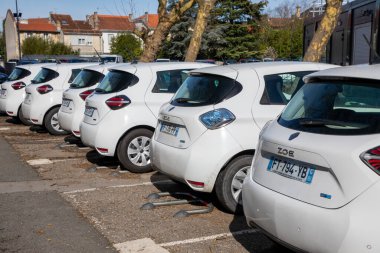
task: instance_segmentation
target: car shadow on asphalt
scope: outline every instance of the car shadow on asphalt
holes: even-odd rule
[[[99,154],[96,150],[90,150],[90,151],[86,153],[86,158],[88,161],[96,166],[112,167],[116,167],[119,166],[119,161],[114,157],[103,156]]]
[[[48,131],[42,126],[37,125],[33,125],[29,127],[29,130],[33,132],[42,133],[48,133]]]
[[[68,144],[76,145],[78,147],[86,147],[82,142],[80,138],[81,137],[77,137],[71,134],[64,137],[64,142]]]

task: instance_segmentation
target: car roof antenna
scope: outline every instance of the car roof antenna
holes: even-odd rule
[[[100,65],[106,64],[105,63],[104,59],[102,59],[102,58],[96,49],[93,47],[93,48],[95,51],[99,59],[100,63]]]

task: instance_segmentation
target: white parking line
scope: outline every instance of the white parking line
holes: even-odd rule
[[[11,129],[8,127],[2,127],[1,126],[0,131],[5,131]]]
[[[129,184],[119,185],[110,186],[95,188],[91,188],[75,190],[71,191],[63,192],[63,194],[72,194],[85,192],[89,192],[94,191],[100,189],[105,189],[120,188],[135,187],[140,186],[144,186],[158,184],[167,184],[176,183],[171,180],[160,180],[162,181],[149,182],[145,182],[133,184]]]
[[[169,253],[169,251],[163,248],[156,244],[155,243],[152,239],[148,238],[142,238],[144,239],[140,239],[121,243],[115,244],[114,245],[115,248],[121,253],[137,253],[135,252],[144,253]]]
[[[245,230],[237,231],[235,232],[225,233],[202,237],[189,239],[180,241],[176,241],[165,243],[158,244],[160,245],[158,246],[165,247],[169,247],[179,245],[194,243],[210,240],[218,239],[219,238],[230,237],[240,235],[256,233],[260,230],[254,229],[247,229]]]
[[[35,159],[33,160],[28,160],[27,162],[28,164],[33,166],[38,165],[52,164],[53,162],[49,159]]]

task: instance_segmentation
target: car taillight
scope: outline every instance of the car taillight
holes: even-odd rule
[[[123,95],[118,95],[120,96],[116,96],[109,99],[105,102],[109,107],[110,109],[115,110],[120,109],[130,104],[131,102],[131,101],[128,97]]]
[[[79,94],[80,97],[84,100],[90,95],[92,94],[94,90],[92,88],[91,90],[87,90]]]
[[[53,89],[54,88],[49,85],[43,85],[36,88],[36,90],[41,94],[45,94],[53,90]]]
[[[360,157],[364,163],[368,166],[375,172],[380,175],[380,146],[378,146],[378,147],[371,149],[361,154]]]
[[[216,109],[205,113],[200,116],[199,118],[203,125],[209,129],[216,129],[224,126],[227,125],[235,120],[235,117],[233,113],[226,109],[222,108],[220,109]]]
[[[15,82],[17,83],[13,83],[11,86],[14,90],[18,90],[24,88],[26,86],[25,83],[21,82]]]

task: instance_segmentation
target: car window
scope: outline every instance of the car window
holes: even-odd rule
[[[33,84],[38,84],[50,81],[53,79],[54,79],[59,76],[58,72],[52,70],[47,68],[41,68],[41,69],[37,75],[36,75],[32,81]]]
[[[216,104],[237,94],[242,90],[241,84],[234,80],[226,77],[216,75],[202,74],[193,74],[186,79],[177,92],[173,98],[171,102],[172,105],[181,106],[202,106]]]
[[[72,69],[70,79],[69,77],[68,83],[72,83],[73,81],[79,73],[80,73],[81,69]]]
[[[174,70],[158,71],[157,73],[157,77],[156,82],[152,91],[154,93],[175,93],[184,81],[188,76],[187,71],[191,70],[189,69],[177,69],[179,70]]]
[[[18,67],[14,68],[10,75],[9,76],[7,80],[10,81],[14,81],[19,80],[30,75],[31,73],[31,72],[27,70],[22,68],[16,68]]]
[[[83,88],[92,86],[102,81],[102,80],[104,76],[103,74],[96,71],[83,69],[85,70],[80,71],[80,72],[73,81],[70,85],[70,88]]]
[[[284,126],[294,129],[310,132],[325,134],[357,135],[364,134],[380,133],[380,98],[380,88],[378,85],[364,82],[334,81],[327,81],[323,82],[313,83],[303,86],[290,102],[279,119],[279,123]]]
[[[104,77],[102,81],[95,90],[96,93],[108,93],[117,92],[126,89],[131,86],[135,85],[139,81],[138,77],[128,72],[116,70],[110,70],[110,72]]]
[[[296,72],[284,73],[269,75],[264,75],[265,87],[264,92],[260,101],[260,104],[267,105],[286,105],[290,100],[295,93],[301,88],[304,83],[302,79],[306,75],[312,73],[312,71],[304,71],[302,72]]]

